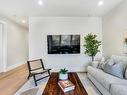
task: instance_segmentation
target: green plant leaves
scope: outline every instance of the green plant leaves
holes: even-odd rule
[[[68,71],[65,67],[64,69],[60,69],[60,72],[59,73],[63,74],[67,74],[68,72]]]
[[[97,35],[92,35],[94,34],[90,33],[84,37],[85,45],[84,44],[85,50],[85,52],[83,52],[89,56],[93,56],[92,57],[96,55],[100,50],[98,49],[101,44],[101,41],[99,41],[96,39]]]

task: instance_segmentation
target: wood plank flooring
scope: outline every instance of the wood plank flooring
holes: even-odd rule
[[[0,75],[0,95],[14,95],[14,94],[27,80],[28,72],[27,67],[28,66],[24,65],[20,67],[15,69],[15,70],[7,72],[7,75],[3,77],[4,74]]]

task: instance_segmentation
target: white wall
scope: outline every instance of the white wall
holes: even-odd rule
[[[9,22],[8,25],[8,31],[7,40],[8,38],[7,43],[7,64],[8,62],[7,67],[9,67],[16,64],[22,64],[26,63],[27,58],[28,54],[28,30],[19,26],[18,26],[14,23]]]
[[[27,29],[8,19],[4,18],[0,18],[0,20],[6,22],[7,39],[7,46],[6,44],[7,48],[7,59],[6,70],[10,70],[25,63],[26,63],[28,56],[28,29]]]
[[[125,35],[127,38],[127,0],[123,0],[125,1],[123,2],[118,6],[115,8],[109,13],[103,17],[103,22],[102,20],[103,24],[103,46],[104,54],[108,56],[109,56],[113,54],[120,54],[120,55],[124,53],[123,50],[124,52],[124,39]]]
[[[86,69],[84,67],[88,65],[89,61],[91,60],[88,56],[84,55],[83,44],[84,41],[83,40],[84,35],[85,35],[91,32],[98,35],[98,39],[101,40],[102,37],[101,32],[101,18],[92,17],[90,18],[82,18],[64,17],[45,18],[37,17],[33,17],[29,19],[29,56],[29,60],[38,58],[42,58],[44,62],[45,66],[49,67],[47,68],[51,68],[55,71],[60,70],[58,69],[63,68],[65,67],[71,71],[82,71]],[[57,35],[68,34],[80,34],[81,36],[81,54],[61,54],[56,54],[50,55],[52,54],[47,54],[47,35]]]

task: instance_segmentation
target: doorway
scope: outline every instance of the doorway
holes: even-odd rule
[[[6,47],[7,49],[6,45],[7,47],[6,42],[6,37],[7,35],[5,29],[6,31],[5,26],[5,24],[1,22],[0,23],[0,73],[3,72],[7,71],[6,70],[6,60],[7,62],[6,57]]]

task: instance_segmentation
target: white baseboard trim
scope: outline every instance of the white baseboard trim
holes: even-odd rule
[[[11,66],[7,67],[5,72],[9,71],[18,67],[26,63],[26,61],[24,61],[19,63],[18,63]]]
[[[87,72],[86,68],[88,67],[70,67],[72,68],[67,67],[66,69],[70,72]],[[61,71],[59,70],[63,68],[51,68],[52,69],[51,72],[58,72]]]

